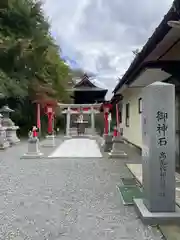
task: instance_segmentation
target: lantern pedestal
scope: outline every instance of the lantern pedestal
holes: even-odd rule
[[[65,139],[71,139],[73,137],[69,135],[65,135],[64,138]]]
[[[94,134],[89,135],[89,138],[92,139],[97,139],[97,134],[94,133]]]
[[[42,146],[45,147],[55,147],[56,146],[55,141],[55,135],[53,134],[51,135],[47,135],[46,137],[45,144],[44,142]]]
[[[16,132],[19,128],[18,126],[9,126],[11,127],[6,127],[6,137],[8,141],[10,144],[11,145],[16,144],[21,141],[20,140],[17,136],[16,133]]]
[[[104,137],[104,142],[103,146],[104,148],[104,152],[109,152],[111,150],[112,146],[112,135],[110,134],[104,134],[103,139]]]
[[[124,142],[121,136],[115,136],[117,137],[113,137],[112,141],[113,143],[111,152],[109,153],[109,157],[112,158],[127,158],[127,154],[123,151],[122,145]]]
[[[10,145],[8,141],[7,142],[6,133],[6,128],[4,127],[0,127],[0,150],[2,150],[8,148]]]
[[[36,137],[30,137],[28,141],[28,152],[21,157],[21,158],[32,159],[41,158],[43,154],[43,153],[40,152],[39,147],[39,139]]]

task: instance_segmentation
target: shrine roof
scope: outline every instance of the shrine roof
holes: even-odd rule
[[[174,55],[170,55],[170,50],[174,51],[173,54],[177,52],[178,57],[179,56],[177,50],[174,50],[179,41],[179,29],[175,27],[168,26],[168,22],[173,21],[179,21],[180,7],[180,1],[178,0],[174,0],[172,6],[159,25],[155,30],[153,34],[148,40],[141,50],[136,56],[127,70],[123,77],[120,79],[113,92],[115,95],[124,85],[128,85],[134,81],[138,75],[140,75],[141,70],[147,68],[146,64],[149,64],[149,62],[163,60],[175,60],[175,59]]]
[[[88,91],[86,90],[93,91],[107,91],[107,89],[97,86],[96,81],[92,78],[90,78],[87,74],[83,74],[85,75],[74,85],[73,90],[78,91],[86,91],[84,90]]]

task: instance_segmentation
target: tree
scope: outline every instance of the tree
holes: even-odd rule
[[[39,97],[44,100],[51,99],[56,99],[62,102],[69,101],[69,96],[66,90],[68,80],[70,76],[70,69],[61,58],[59,52],[59,48],[55,43],[49,32],[49,25],[43,14],[40,2],[38,2],[31,0],[8,0],[10,1],[1,0],[0,5],[0,92],[6,96],[6,100],[16,101],[18,106],[13,106],[18,109],[19,103],[20,101],[21,109],[17,121],[21,121],[24,116],[22,115],[23,107],[27,106],[27,101],[32,101]],[[28,114],[32,114],[32,110]]]

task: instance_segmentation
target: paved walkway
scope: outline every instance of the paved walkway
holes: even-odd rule
[[[92,157],[90,158],[98,157],[102,157],[102,155],[99,148],[97,142],[96,144],[96,140],[85,138],[74,138],[66,140],[48,157],[56,158],[57,157],[79,157],[83,158],[86,157]]]
[[[1,154],[0,161],[0,240],[10,239],[17,240],[92,240],[161,240],[161,235],[157,230],[147,226],[144,226],[136,214],[133,207],[125,207],[122,202],[116,189],[116,185],[120,183],[120,177],[126,177],[131,174],[122,160],[112,160],[104,158],[68,158],[53,159],[49,158],[28,160],[19,158],[26,152],[26,144],[20,144],[20,145],[9,149]]]

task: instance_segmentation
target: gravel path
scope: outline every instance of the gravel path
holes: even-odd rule
[[[155,230],[143,225],[136,215],[133,207],[124,207],[116,189],[116,184],[120,183],[120,176],[128,176],[130,173],[122,162],[103,158],[93,159],[78,158],[72,159],[54,159],[28,160],[18,159],[26,151],[24,143],[8,150],[0,155],[0,235],[0,239],[4,240],[8,239],[21,240],[27,239],[36,240],[136,240],[161,240],[161,234]]]

